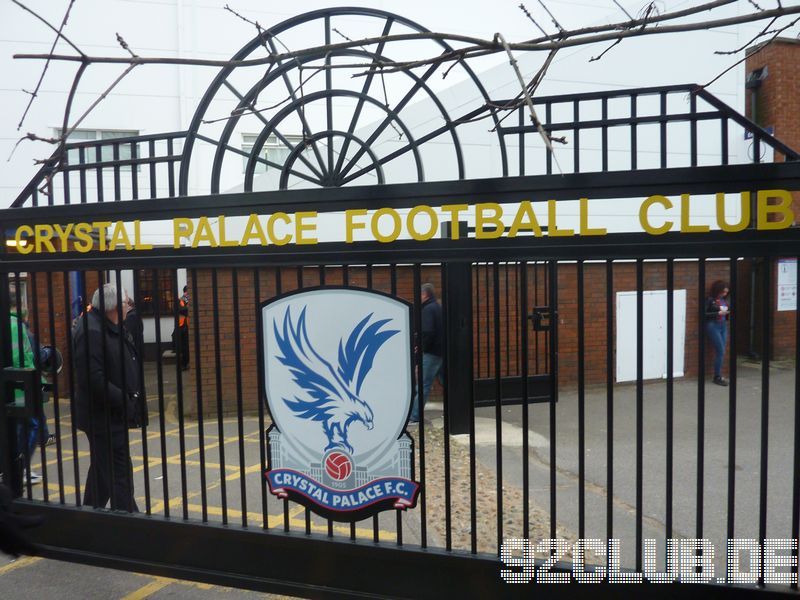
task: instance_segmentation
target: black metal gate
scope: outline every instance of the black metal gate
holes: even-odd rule
[[[572,133],[570,172],[554,175],[551,154],[534,146],[538,133],[520,108],[517,126],[500,125],[489,103],[454,119],[438,104],[444,124],[415,140],[398,115],[420,89],[432,96],[425,72],[366,140],[356,136],[357,115],[370,100],[370,80],[354,98],[356,116],[345,131],[332,125],[332,99],[351,96],[336,89],[329,78],[320,92],[292,98],[288,109],[266,120],[249,154],[232,146],[233,118],[216,138],[202,131],[214,95],[227,88],[249,109],[273,81],[293,92],[287,77],[294,62],[260,75],[247,92],[239,92],[228,69],[217,77],[187,132],[68,145],[66,162],[54,157],[3,215],[0,314],[8,314],[10,284],[39,339],[69,349],[72,318],[100,281],[111,281],[120,291],[128,274],[134,278],[135,302],[149,305],[155,343],[145,368],[150,424],[128,433],[140,514],[82,505],[88,457],[85,440],[73,423],[75,374],[70,361],[48,387],[53,400],[41,413],[39,375],[12,365],[8,323],[2,321],[5,404],[14,405],[14,385],[29,395],[0,415],[4,481],[20,482],[22,461],[16,449],[16,423],[38,414],[54,423],[55,446],[38,444],[17,507],[47,516],[47,525],[33,534],[47,556],[237,586],[312,596],[482,597],[528,595],[527,587],[503,583],[499,556],[505,538],[623,538],[622,566],[642,571],[644,539],[671,537],[798,537],[800,517],[800,431],[797,382],[777,381],[765,351],[750,387],[739,386],[738,360],[748,326],[767,338],[773,333],[772,290],[777,259],[800,256],[798,228],[728,232],[496,237],[347,243],[337,240],[313,245],[159,248],[50,252],[36,225],[119,221],[147,223],[220,214],[227,216],[447,205],[458,200],[473,204],[616,199],[800,189],[798,155],[701,89],[686,85],[536,99],[547,131]],[[253,332],[258,303],[290,290],[332,285],[381,290],[415,303],[414,320],[419,326],[420,285],[428,280],[442,290],[448,343],[442,405],[419,422],[415,460],[422,491],[416,511],[391,513],[345,526],[313,516],[307,509],[270,496],[263,476],[269,415],[265,408],[260,354]],[[704,388],[708,363],[702,326],[706,289],[713,279],[727,279],[735,295],[726,398]],[[489,114],[496,125],[502,177],[469,180],[456,128],[481,114]],[[664,290],[667,303],[667,366],[664,383],[644,385],[644,296],[650,290]],[[614,301],[622,290],[635,293],[636,376],[632,385],[619,386],[614,373],[618,314]],[[335,16],[354,13],[382,20],[385,32],[397,24],[419,28],[397,16],[370,10],[336,9],[293,18],[250,43],[236,57],[244,58],[280,33],[303,22],[321,21],[329,32]],[[747,130],[786,160],[771,164],[729,165],[729,131]],[[424,182],[421,146],[441,136],[452,138],[455,174],[451,181]],[[183,369],[180,343],[173,361],[164,351],[181,315],[177,299],[182,270],[192,297],[188,370]],[[300,144],[278,131],[283,118],[316,100],[327,106],[327,126],[317,130],[304,122]],[[686,290],[687,349],[684,369],[693,383],[675,378],[673,322],[677,290]],[[199,142],[216,146],[208,195],[189,195],[191,160]],[[228,156],[246,157],[243,192],[220,194],[220,169]],[[667,135],[673,122],[689,127],[688,165],[668,165]],[[404,130],[408,144],[382,157],[372,143],[391,124]],[[392,183],[386,166],[406,154],[414,155],[413,182]],[[641,168],[640,130],[647,127],[659,133],[653,168]],[[759,433],[741,432],[743,402],[757,389]],[[253,191],[257,165],[280,170],[275,191]],[[281,140],[291,152],[282,165],[261,154],[271,135]],[[706,140],[714,128],[714,158],[698,153],[698,129]],[[748,594],[756,587],[713,587],[699,593]],[[687,97],[688,112],[670,113],[667,98]],[[23,225],[30,227],[29,246],[8,244]],[[622,168],[609,138],[628,139]],[[377,185],[341,187],[348,183],[375,171]],[[793,397],[770,395],[773,383],[793,386]],[[581,140],[599,139],[591,165]],[[744,462],[759,477],[737,478],[737,462]],[[746,308],[748,277],[761,292]],[[720,473],[704,470],[720,456],[728,459]],[[797,354],[797,332],[783,331],[788,346]],[[755,515],[737,512],[737,502],[758,505]],[[600,119],[582,120],[587,105],[600,110]],[[508,164],[511,139],[517,143],[518,162]],[[728,495],[704,493],[722,480]],[[296,178],[319,188],[289,190]],[[609,105],[626,107],[626,115],[609,117]],[[29,478],[34,467],[42,471],[41,486]],[[672,588],[654,587],[647,594],[673,594]],[[767,490],[786,484],[779,501]],[[638,111],[638,105],[655,102],[656,111]],[[365,154],[371,165],[353,170]],[[573,119],[555,121],[568,108]],[[776,410],[782,423],[769,423]]]

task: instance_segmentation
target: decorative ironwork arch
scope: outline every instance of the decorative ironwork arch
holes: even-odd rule
[[[389,183],[382,166],[410,152],[414,158],[415,182],[426,180],[419,147],[448,133],[456,168],[453,178],[462,179],[468,177],[460,141],[456,130],[463,116],[453,118],[427,82],[440,66],[433,63],[420,76],[408,70],[402,73],[411,80],[411,88],[394,104],[384,104],[369,94],[377,74],[374,70],[366,73],[360,91],[336,88],[333,84],[332,69],[325,69],[325,89],[306,95],[291,85],[290,76],[316,61],[324,60],[327,68],[338,58],[362,58],[377,65],[379,61],[389,59],[386,42],[376,44],[374,51],[346,49],[291,59],[269,67],[244,93],[230,81],[237,67],[224,67],[212,82],[198,106],[187,134],[182,155],[179,183],[179,195],[187,195],[191,167],[198,140],[216,145],[210,177],[210,192],[219,193],[224,158],[232,154],[247,156],[244,178],[244,191],[252,191],[256,166],[260,164],[280,170],[279,187],[285,190],[293,177],[319,187],[337,187],[354,181],[375,170],[381,183]],[[257,36],[233,56],[232,60],[244,60],[261,50],[277,53],[276,38],[310,22],[321,21],[324,25],[324,44],[331,43],[331,17],[352,16],[373,18],[383,22],[381,35],[388,35],[394,25],[400,25],[418,32],[430,31],[413,21],[385,11],[363,8],[334,8],[310,12],[287,20]],[[444,123],[416,137],[411,134],[412,128],[402,121],[400,112],[419,96],[431,100]],[[221,93],[232,93],[239,101],[218,138],[203,134],[202,129],[212,105]],[[248,154],[231,143],[231,138],[242,116],[253,113],[264,126]],[[270,118],[265,117],[255,102],[273,84],[284,86],[288,101]],[[381,157],[372,145],[389,126],[396,126],[406,138],[406,145]],[[365,104],[381,108],[386,115],[365,140],[356,134]],[[269,135],[273,135],[289,150],[292,161],[279,164],[259,156]],[[344,97],[356,99],[355,110],[348,114],[349,125],[346,130],[333,127],[334,100]],[[299,117],[303,128],[301,144],[293,144],[279,128],[282,121],[292,115]],[[304,111],[311,102],[325,102],[326,123],[316,131]],[[467,64],[463,62],[458,67],[466,74],[486,106],[490,106],[490,99],[481,81]],[[507,155],[504,137],[497,128],[496,137],[499,148],[502,174],[507,175]],[[445,41],[429,40],[444,52],[453,50]],[[488,108],[494,126],[500,125],[495,109]],[[365,155],[371,163],[367,167],[356,166]],[[333,147],[337,138],[341,140],[339,148]]]

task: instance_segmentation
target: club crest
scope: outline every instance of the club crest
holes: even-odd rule
[[[289,294],[261,305],[260,335],[263,346],[265,392],[274,424],[268,431],[269,468],[265,474],[272,494],[297,501],[324,517],[342,521],[355,521],[385,509],[415,507],[419,486],[413,479],[413,441],[405,431],[412,395],[410,341],[410,305],[380,293],[362,290],[327,288]]]

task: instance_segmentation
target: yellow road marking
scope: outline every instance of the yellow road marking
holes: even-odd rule
[[[143,456],[131,456],[132,461],[137,461],[143,463],[133,468],[134,473],[144,470]],[[172,465],[181,465],[180,455],[167,457],[166,463]],[[161,458],[149,457],[149,468],[159,467],[162,463]],[[219,463],[205,462],[206,470],[213,469],[218,471],[220,467]],[[186,466],[199,467],[202,463],[198,460],[187,460],[185,462]],[[233,472],[234,471],[238,472],[240,467],[233,465],[226,465],[226,470]]]
[[[211,584],[187,580],[183,580],[159,576],[155,576],[139,573],[135,574],[152,579],[156,581],[166,582],[168,584],[176,584],[199,589],[206,590],[216,589],[229,590],[233,588],[215,586]]]
[[[74,486],[66,484],[63,484],[63,487],[65,496],[69,494],[74,494],[76,490]],[[58,494],[59,490],[59,487],[57,483],[52,483],[48,481],[48,490],[52,493]]]
[[[25,557],[16,560],[10,563],[0,567],[0,575],[3,575],[17,569],[24,568],[32,565],[42,560],[42,557]]]
[[[173,583],[173,581],[165,578],[157,577],[153,581],[133,592],[123,597],[123,600],[141,600],[148,597]]]

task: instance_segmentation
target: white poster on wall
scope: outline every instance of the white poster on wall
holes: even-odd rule
[[[797,259],[779,259],[778,264],[777,291],[777,311],[792,311],[797,309]]]

